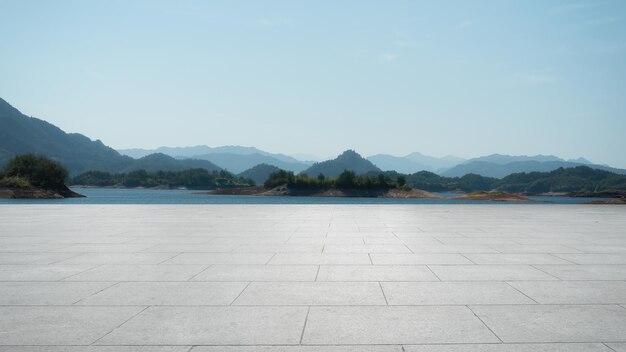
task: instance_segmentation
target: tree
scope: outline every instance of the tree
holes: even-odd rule
[[[6,169],[7,176],[12,177],[18,177],[28,180],[33,186],[56,190],[65,188],[65,182],[68,178],[69,173],[65,167],[59,163],[45,157],[32,154],[25,154],[14,157],[9,163]]]
[[[406,177],[404,176],[398,176],[397,181],[396,181],[398,186],[400,187],[404,187],[406,184]]]

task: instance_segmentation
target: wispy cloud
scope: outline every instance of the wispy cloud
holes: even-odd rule
[[[544,69],[546,70],[524,71],[516,72],[510,75],[510,77],[514,83],[522,85],[532,85],[532,86],[549,84],[558,81],[559,77],[554,73],[552,69]]]
[[[612,16],[614,17],[604,17],[594,18],[587,20],[584,24],[588,26],[599,26],[608,24],[621,21],[623,19],[620,17]]]
[[[284,19],[273,17],[264,17],[256,20],[256,24],[260,26],[266,27],[270,27],[274,26],[283,25],[287,23],[288,22]]]
[[[467,29],[475,26],[478,22],[478,20],[476,19],[468,19],[464,20],[455,25],[454,28],[459,29]]]
[[[554,14],[560,14],[565,13],[576,12],[584,10],[594,6],[592,3],[584,2],[580,3],[574,3],[555,7],[549,10],[549,13]]]
[[[268,18],[260,18],[262,19],[258,19],[256,23],[261,26],[273,26],[277,24],[276,21],[274,21]]]
[[[420,42],[415,40],[409,36],[406,32],[397,30],[394,33],[393,45],[400,48],[409,48],[411,47],[422,46],[424,42]]]
[[[396,53],[392,53],[391,52],[387,53],[383,53],[381,56],[381,59],[387,62],[393,62],[399,59],[400,55]]]

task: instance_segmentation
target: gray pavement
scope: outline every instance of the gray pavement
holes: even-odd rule
[[[480,204],[474,205],[178,205],[0,206],[0,351],[35,352],[64,351],[223,352],[250,351],[273,352],[505,352],[626,351],[626,207],[618,206]]]

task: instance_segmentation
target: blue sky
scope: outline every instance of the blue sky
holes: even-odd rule
[[[117,148],[198,145],[250,145],[273,152],[314,154],[325,158],[350,147],[363,154],[386,153],[401,155],[416,151],[437,156],[451,154],[466,157],[495,153],[520,154],[553,154],[566,158],[582,156],[597,162],[626,168],[626,1],[388,1],[61,1],[0,0],[0,96],[27,114],[45,119],[67,131],[79,132]]]

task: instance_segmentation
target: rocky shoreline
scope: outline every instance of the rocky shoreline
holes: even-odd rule
[[[52,199],[75,198],[86,197],[78,193],[74,192],[68,188],[57,190],[46,189],[30,186],[32,187],[0,187],[0,199]]]
[[[387,190],[383,189],[378,190],[374,189],[370,190],[353,189],[347,190],[334,189],[322,190],[314,190],[290,189],[285,186],[280,186],[269,190],[262,187],[248,187],[242,188],[220,189],[212,191],[200,192],[195,192],[194,194],[232,195],[269,196],[303,196],[326,197],[357,197],[380,198],[414,198],[437,199],[442,199],[444,198],[433,193],[417,189],[391,189]]]
[[[462,196],[456,197],[452,199],[457,200],[466,200],[489,201],[501,201],[505,202],[509,201],[514,202],[533,202],[533,200],[517,194],[506,193],[496,192],[475,192],[473,193],[469,193]]]

